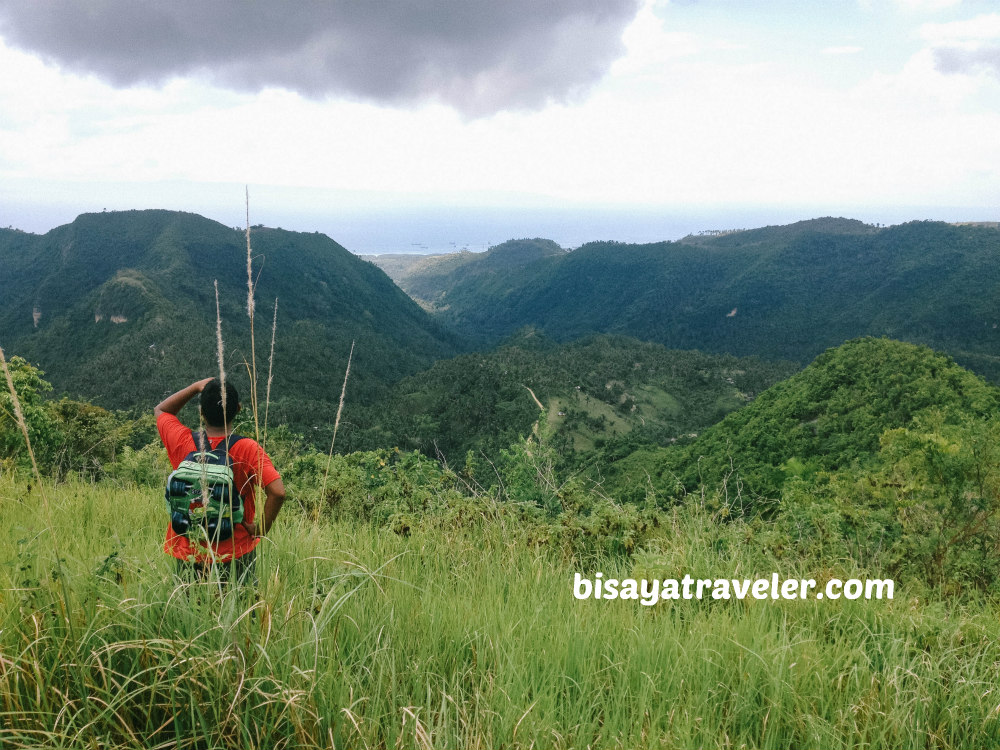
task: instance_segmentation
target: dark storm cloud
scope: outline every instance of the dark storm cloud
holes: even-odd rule
[[[1000,78],[1000,46],[989,46],[976,49],[942,48],[935,50],[935,63],[938,69],[945,73],[969,73],[985,70]]]
[[[0,34],[12,45],[33,51],[69,69],[96,74],[117,86],[163,82],[175,76],[201,75],[230,88],[253,91],[268,86],[284,87],[311,97],[346,96],[390,103],[438,100],[474,116],[511,108],[532,108],[573,96],[596,82],[623,51],[621,33],[638,9],[639,0],[297,0],[293,2],[233,0],[0,0]]]

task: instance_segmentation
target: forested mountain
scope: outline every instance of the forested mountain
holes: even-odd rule
[[[951,358],[924,347],[886,339],[865,338],[850,341],[821,355],[804,370],[762,392],[750,405],[733,413],[685,445],[635,451],[617,463],[605,462],[605,476],[626,497],[643,496],[650,482],[663,494],[676,496],[706,483],[713,487],[728,482],[728,491],[749,509],[778,499],[788,478],[812,477],[818,473],[856,469],[864,473],[873,468],[889,430],[914,430],[928,434],[943,427],[960,428],[995,417],[1000,407],[1000,389],[957,365]],[[937,438],[944,453],[967,453],[956,441]],[[929,481],[947,482],[943,475]]]
[[[216,373],[216,305],[214,281],[218,286],[227,369],[241,386],[247,383],[245,362],[252,361],[247,310],[247,262],[245,233],[193,214],[154,210],[86,214],[43,235],[0,229],[0,330],[7,355],[19,354],[42,367],[57,391],[85,397],[108,408],[150,407],[165,395],[197,378]],[[425,368],[438,358],[452,356],[460,350],[458,338],[432,320],[379,270],[325,236],[258,227],[252,230],[256,309],[256,355],[263,399],[275,298],[279,299],[273,375],[276,398],[269,417],[305,429],[332,425],[352,341],[356,341],[351,379],[354,402],[375,399],[388,383]]]
[[[400,282],[406,291],[434,308],[439,319],[466,334],[493,343],[529,324],[561,342],[598,332],[623,334],[677,348],[807,362],[824,350],[861,335],[885,336],[925,344],[953,355],[959,362],[995,380],[1000,380],[1000,232],[995,227],[919,221],[883,229],[849,220],[825,218],[794,224],[644,245],[601,242],[493,270],[490,255],[468,255],[446,274],[412,265]]]

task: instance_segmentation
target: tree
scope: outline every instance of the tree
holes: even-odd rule
[[[21,412],[24,418],[35,457],[39,466],[49,466],[62,439],[62,435],[56,420],[46,405],[44,394],[52,390],[52,385],[42,378],[44,373],[19,356],[15,356],[7,363]],[[0,391],[0,459],[24,467],[30,466],[30,459],[24,437],[17,419],[13,399],[7,387]]]
[[[893,501],[902,534],[899,560],[919,568],[919,573],[930,582],[951,587],[974,586],[978,588],[995,588],[1000,569],[1000,419],[972,420],[958,424],[947,423],[939,413],[920,420],[914,428],[890,430],[883,437],[881,454],[886,467],[878,478],[880,485]]]

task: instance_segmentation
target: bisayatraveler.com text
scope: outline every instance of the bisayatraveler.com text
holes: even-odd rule
[[[575,598],[582,600],[588,599],[609,600],[619,599],[640,601],[643,605],[652,606],[663,600],[700,600],[704,599],[725,600],[737,599],[780,600],[813,599],[820,600],[893,599],[895,586],[893,579],[830,579],[819,587],[814,579],[779,578],[778,573],[772,573],[769,578],[747,579],[721,579],[695,578],[686,573],[681,579],[624,579],[606,578],[598,571],[590,579],[578,573],[574,574],[573,591]]]

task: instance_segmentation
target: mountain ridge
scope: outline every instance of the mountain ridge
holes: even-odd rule
[[[75,221],[39,236],[7,230],[0,234],[0,294],[6,301],[0,317],[5,349],[41,364],[58,391],[81,395],[112,408],[148,406],[193,379],[217,371],[215,331],[217,282],[227,369],[239,372],[243,361],[251,361],[247,307],[246,234],[195,214],[155,210],[80,215]],[[352,341],[358,341],[352,366],[354,391],[371,395],[393,379],[425,369],[435,359],[462,351],[461,339],[432,320],[381,271],[323,235],[257,227],[251,230],[255,285],[258,376],[264,379],[274,300],[279,299],[274,376],[282,393],[296,393],[296,398],[277,403],[277,416],[299,424],[319,414],[332,418]]]
[[[861,335],[889,336],[947,351],[964,364],[994,380],[1000,380],[1000,313],[993,302],[1000,293],[1000,232],[990,226],[916,222],[881,228],[848,219],[822,218],[785,225],[640,245],[595,241],[565,254],[508,268],[501,278],[485,272],[485,259],[466,258],[461,284],[412,273],[398,283],[409,293],[433,309],[437,318],[487,346],[528,325],[561,342],[596,333],[621,334],[659,343],[667,347],[807,362],[825,349]]]

